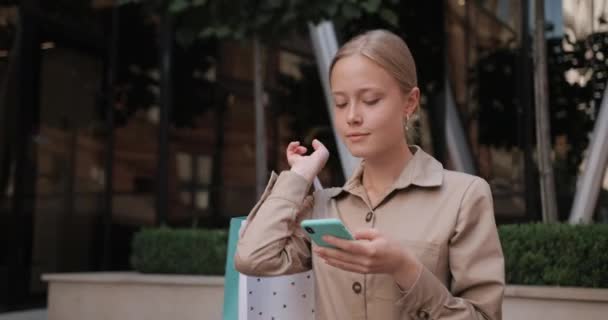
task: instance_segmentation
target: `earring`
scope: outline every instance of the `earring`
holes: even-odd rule
[[[409,130],[408,122],[409,124],[409,115],[410,114],[406,115],[406,119],[404,124],[406,132],[407,131]]]

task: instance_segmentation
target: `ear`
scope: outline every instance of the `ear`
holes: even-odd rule
[[[409,93],[406,98],[406,103],[404,109],[404,117],[408,115],[413,115],[417,108],[418,108],[420,100],[420,91],[418,87],[413,87]]]

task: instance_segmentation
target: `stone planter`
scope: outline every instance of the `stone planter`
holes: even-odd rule
[[[214,276],[152,275],[127,272],[123,273],[102,272],[90,273],[45,274],[42,279],[48,283],[48,320],[109,320],[113,319],[130,320],[161,320],[170,319],[191,320],[220,320],[222,316],[224,289],[224,277]],[[503,320],[538,319],[565,320],[578,319],[583,320],[605,319],[608,312],[608,289],[575,288],[567,287],[507,285],[503,305]]]
[[[216,276],[153,275],[130,272],[119,273],[106,272],[97,273],[80,273],[46,274],[41,278],[48,283],[48,320],[109,320],[113,319],[130,320],[164,320],[168,319],[193,320],[221,320],[224,294],[224,278]]]
[[[608,311],[608,289],[579,288],[569,287],[535,286],[529,286],[509,285],[506,287],[503,308],[503,320],[538,319],[565,320],[594,320],[607,319]]]

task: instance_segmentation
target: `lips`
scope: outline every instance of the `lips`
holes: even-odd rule
[[[369,137],[369,133],[350,133],[352,134],[347,134],[347,136],[346,136],[349,141],[353,143],[358,142],[365,139],[368,135]]]
[[[370,134],[368,133],[351,133],[346,135],[348,136],[347,137],[355,137],[366,136]]]

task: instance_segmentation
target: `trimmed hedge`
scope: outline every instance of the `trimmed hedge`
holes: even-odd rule
[[[506,268],[506,280],[508,284],[573,286],[580,287],[608,288],[608,224],[584,225],[552,224],[523,224],[521,225],[507,225],[499,227],[499,233],[504,252]]]
[[[152,229],[144,229],[135,235],[132,242],[131,264],[134,269],[143,273],[188,274],[223,275],[225,271],[225,264],[227,253],[228,234],[226,230],[188,229],[173,229],[164,227]]]
[[[608,224],[582,225],[552,224],[523,224],[521,225],[503,225],[498,228],[505,257],[506,271],[507,284],[572,286],[583,287],[608,288]],[[224,275],[228,237],[227,230],[155,228],[141,230],[133,238],[131,263],[134,270],[144,273]]]

